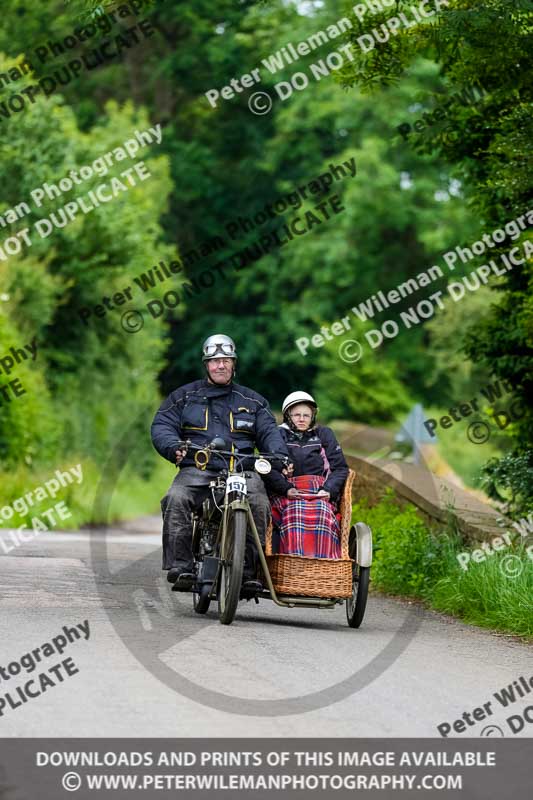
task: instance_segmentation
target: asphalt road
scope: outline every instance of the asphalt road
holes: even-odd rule
[[[4,667],[61,634],[63,627],[89,622],[89,635],[67,643],[62,655],[43,656],[35,671],[0,680],[0,698],[25,682],[64,659],[71,658],[78,672],[59,680],[55,672],[43,693],[13,709],[8,702],[0,719],[0,736],[268,736],[429,737],[438,735],[437,725],[455,720],[489,702],[491,712],[455,736],[495,735],[495,725],[508,737],[513,736],[506,719],[533,704],[533,690],[505,709],[492,694],[523,676],[529,681],[533,672],[532,648],[523,643],[477,629],[409,604],[375,595],[371,596],[362,628],[348,629],[343,606],[332,610],[280,609],[269,601],[240,603],[236,621],[230,627],[219,625],[215,604],[204,618],[193,613],[191,595],[172,593],[161,572],[158,521],[150,517],[130,525],[128,530],[45,533],[15,549],[5,530],[0,532],[0,666]],[[533,724],[526,723],[519,736],[533,736]]]

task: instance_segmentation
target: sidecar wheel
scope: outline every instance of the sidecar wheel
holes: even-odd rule
[[[209,609],[211,600],[210,596],[211,586],[210,584],[203,584],[201,587],[199,592],[193,592],[193,601],[194,611],[199,614],[205,614]]]
[[[354,562],[352,570],[352,596],[346,600],[346,613],[348,625],[352,628],[359,628],[363,620],[365,612],[368,595],[370,571],[370,567],[362,567]]]

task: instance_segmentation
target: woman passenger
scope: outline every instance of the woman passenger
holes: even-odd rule
[[[316,558],[341,558],[340,530],[337,504],[349,470],[340,446],[330,428],[316,424],[317,405],[313,397],[306,392],[296,391],[286,397],[282,406],[284,422],[279,428],[288,449],[292,464],[290,469],[280,472],[273,469],[265,479],[272,503],[272,517],[279,536],[279,542],[275,552]]]

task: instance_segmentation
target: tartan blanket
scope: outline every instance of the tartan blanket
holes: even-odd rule
[[[313,558],[341,558],[339,515],[337,515],[333,504],[326,499],[300,499],[275,496],[272,500],[272,519],[279,532],[279,544],[278,553],[303,556]],[[307,475],[295,477],[289,481],[299,490],[312,494],[316,494],[325,481],[324,477]]]

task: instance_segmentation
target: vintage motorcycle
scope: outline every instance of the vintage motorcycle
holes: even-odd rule
[[[349,627],[358,628],[364,616],[368,594],[370,565],[372,560],[372,536],[370,528],[360,521],[351,527],[351,487],[354,475],[351,470],[345,485],[340,505],[342,559],[320,559],[276,554],[273,550],[273,532],[271,524],[267,532],[264,552],[248,501],[245,462],[254,457],[254,470],[262,475],[269,474],[273,462],[287,466],[289,460],[283,456],[268,454],[240,454],[235,449],[227,450],[225,440],[217,437],[203,448],[188,441],[178,443],[177,448],[195,450],[195,464],[200,469],[205,469],[214,455],[225,463],[225,467],[209,484],[209,492],[200,509],[192,513],[192,548],[196,581],[192,588],[194,609],[198,614],[206,614],[213,599],[217,599],[219,619],[222,624],[231,624],[235,617],[241,593],[247,532],[251,534],[256,545],[266,589],[244,599],[270,599],[282,607],[300,607],[331,608],[346,601],[346,615]]]

